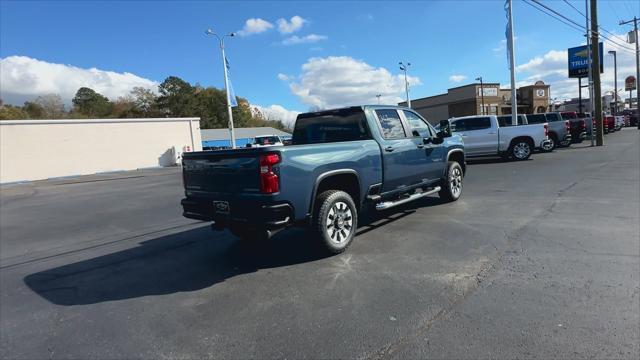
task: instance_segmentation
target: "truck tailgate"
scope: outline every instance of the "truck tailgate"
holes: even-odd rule
[[[183,178],[185,189],[191,191],[214,193],[258,193],[260,188],[259,167],[259,155],[265,151],[260,152],[250,149],[243,150],[201,152],[184,154],[183,163]]]

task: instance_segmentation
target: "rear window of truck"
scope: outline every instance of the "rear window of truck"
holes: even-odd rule
[[[371,138],[364,111],[360,108],[351,108],[324,112],[303,114],[299,115],[295,125],[292,140],[293,145],[335,142],[363,140]]]

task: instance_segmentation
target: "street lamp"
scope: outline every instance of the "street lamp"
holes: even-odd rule
[[[221,51],[222,57],[222,61],[224,76],[224,81],[226,96],[227,109],[229,122],[228,124],[230,133],[231,145],[232,149],[236,149],[236,144],[235,137],[233,119],[232,110],[229,91],[228,76],[227,71],[227,61],[225,56],[224,43],[224,37],[234,37],[236,33],[231,33],[220,36],[218,34],[214,33],[212,29],[207,29],[205,34],[211,36],[215,36],[218,40]]]
[[[409,85],[407,77],[407,70],[410,65],[411,67],[411,63],[407,62],[406,66],[403,62],[399,62],[400,67],[400,70],[404,71],[405,87],[406,97],[407,103],[407,107],[411,108],[411,104],[409,96]]]
[[[618,104],[617,91],[616,92],[617,86],[617,64],[616,51],[612,50],[607,52],[612,55],[613,55],[614,63],[614,105],[615,103],[613,115],[617,115],[617,108]]]
[[[485,109],[484,96],[483,83],[483,79],[481,75],[480,77],[479,77],[474,80],[479,81],[480,81],[481,102],[482,104],[482,115],[485,115]]]
[[[376,95],[377,99],[377,103],[380,104],[380,97],[383,95],[379,94],[378,94]]]

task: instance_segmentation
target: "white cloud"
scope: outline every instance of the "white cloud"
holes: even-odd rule
[[[400,74],[393,75],[386,69],[381,67],[376,68],[362,61],[345,56],[340,57],[310,58],[302,67],[302,71],[298,82],[290,82],[290,88],[294,94],[298,96],[303,103],[314,109],[323,109],[364,104],[375,104],[378,100],[376,95],[381,94],[380,100],[381,104],[396,104],[404,100],[402,96],[404,92],[404,76]],[[410,85],[417,85],[421,84],[419,77],[407,77]]]
[[[135,87],[149,88],[155,91],[159,83],[127,72],[121,73],[93,68],[85,69],[69,65],[46,62],[24,56],[10,56],[0,60],[0,95],[5,101],[16,104],[22,104],[25,100],[29,100],[41,95],[50,94],[59,94],[64,102],[68,104],[75,95],[76,91],[81,87],[88,87],[113,100],[128,93]]]
[[[520,65],[516,66],[517,76],[519,79],[517,86],[528,85],[532,84],[536,81],[541,80],[550,86],[551,98],[566,99],[578,97],[578,79],[574,78],[568,78],[568,72],[567,67],[568,57],[567,50],[551,50],[541,56],[537,56]],[[635,61],[633,52],[627,50],[617,45],[606,42],[604,44],[604,72],[600,75],[602,93],[613,90],[614,84],[613,58],[607,52],[614,49],[617,53],[618,79],[618,88],[624,88],[624,77],[635,74]],[[623,91],[618,93],[621,98],[628,98],[628,92]],[[584,88],[582,93],[584,98],[588,97],[588,89]],[[583,78],[583,84],[586,84],[587,80]]]
[[[307,43],[314,43],[319,41],[326,40],[328,37],[324,35],[310,34],[305,36],[300,37],[296,35],[287,38],[282,41],[283,46],[284,45],[293,45]]]
[[[236,32],[241,36],[246,36],[261,33],[273,28],[273,24],[267,21],[260,18],[251,18],[246,21],[243,29]]]
[[[456,83],[464,81],[467,77],[466,75],[456,74],[449,76],[449,81],[452,82]]]
[[[290,80],[290,76],[287,75],[282,73],[279,73],[277,76],[279,80],[283,81],[287,81]]]
[[[258,105],[251,105],[253,113],[258,112],[262,115],[265,120],[277,120],[281,121],[284,125],[290,128],[293,128],[297,116],[302,112],[293,110],[289,110],[279,105],[274,104],[266,107]]]
[[[297,15],[291,18],[289,22],[285,19],[281,18],[277,20],[278,27],[278,31],[283,34],[289,34],[297,31],[301,29],[304,24],[309,21]]]

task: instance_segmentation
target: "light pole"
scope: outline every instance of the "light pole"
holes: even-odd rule
[[[480,81],[481,102],[482,104],[482,115],[485,115],[485,109],[484,96],[483,83],[483,79],[481,76],[479,77],[474,80],[479,81]]]
[[[378,94],[376,95],[377,99],[377,103],[380,104],[380,97],[383,95],[379,94]]]
[[[233,119],[231,103],[230,99],[228,79],[227,68],[227,62],[225,54],[224,45],[224,37],[234,37],[236,33],[231,33],[220,36],[218,34],[214,33],[212,29],[208,29],[205,33],[211,36],[215,36],[218,40],[221,51],[222,57],[222,62],[224,74],[224,81],[226,97],[227,108],[229,123],[228,123],[230,134],[230,140],[232,149],[235,149],[236,147]]]
[[[399,65],[400,70],[404,71],[405,89],[406,95],[407,107],[411,108],[411,104],[409,96],[409,85],[407,77],[407,70],[410,65],[411,67],[411,63],[407,62],[407,65],[403,64],[403,62],[399,62],[400,67]]]
[[[614,107],[613,116],[617,115],[618,98],[617,97],[617,62],[616,51],[614,50],[610,50],[612,51],[608,51],[608,53],[613,55],[614,63]]]

